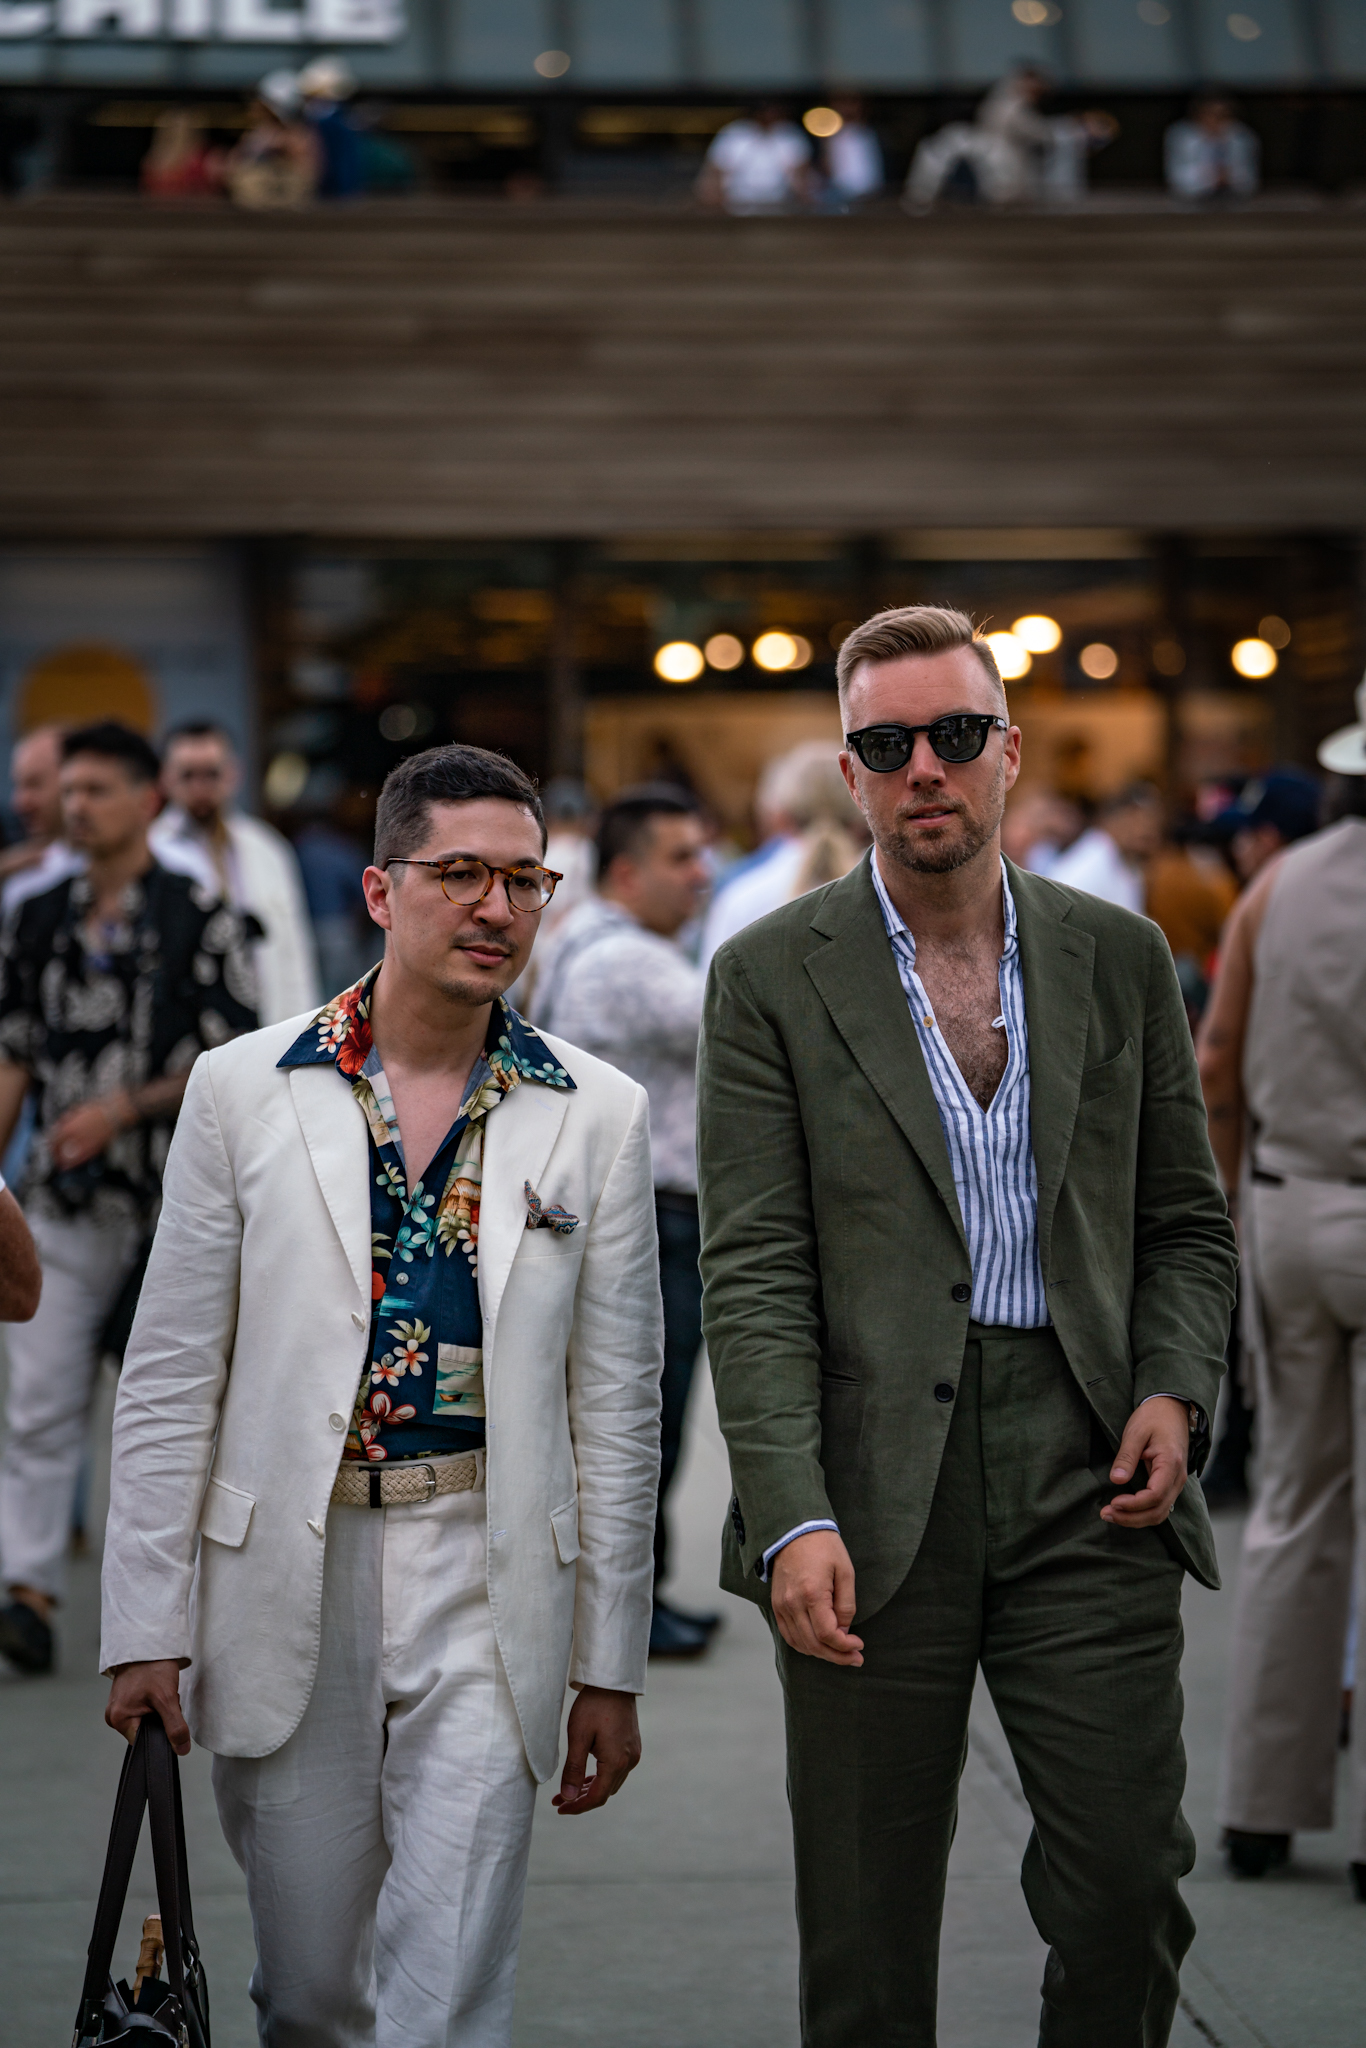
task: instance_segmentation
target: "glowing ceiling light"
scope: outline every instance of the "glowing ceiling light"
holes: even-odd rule
[[[986,636],[986,644],[990,647],[1002,678],[1007,681],[1020,679],[1027,674],[1032,666],[1032,654],[1024,641],[1012,632],[997,632]]]
[[[661,646],[656,652],[653,665],[658,676],[670,684],[685,684],[694,681],[702,672],[706,662],[702,650],[690,641],[675,641]]]
[[[269,764],[264,779],[264,792],[269,803],[276,809],[287,809],[300,797],[309,776],[309,762],[303,755],[290,751],[277,753]]]
[[[1106,643],[1089,643],[1082,650],[1079,657],[1079,664],[1084,674],[1093,680],[1104,681],[1114,676],[1119,666],[1119,658],[1114,648]]]
[[[1278,666],[1278,656],[1275,648],[1262,638],[1253,637],[1241,640],[1232,648],[1230,658],[1234,669],[1242,676],[1249,679],[1262,679],[1272,674]]]
[[[725,632],[712,635],[705,643],[703,650],[707,664],[716,670],[729,671],[738,667],[745,658],[744,646],[736,636]]]
[[[1276,615],[1268,615],[1259,622],[1258,632],[1260,637],[1279,652],[1288,646],[1292,637],[1291,629],[1284,619]]]
[[[1032,655],[1051,654],[1059,645],[1062,638],[1062,630],[1058,622],[1046,615],[1026,615],[1015,620],[1010,630],[1013,636],[1020,641]]]
[[[761,634],[755,641],[751,650],[753,658],[757,665],[766,670],[775,672],[789,669],[798,665],[799,649],[797,639],[785,631],[773,630]]]
[[[820,139],[829,138],[840,132],[844,124],[843,118],[835,109],[825,106],[809,108],[802,118],[803,125],[809,133]]]
[[[1243,13],[1231,13],[1227,18],[1226,26],[1230,35],[1239,41],[1250,42],[1260,38],[1262,31],[1261,25],[1255,18]]]
[[[567,73],[571,64],[570,56],[564,51],[551,49],[543,52],[534,59],[533,68],[540,76],[553,79],[561,77]]]

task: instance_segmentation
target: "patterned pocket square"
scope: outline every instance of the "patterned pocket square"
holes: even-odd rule
[[[580,1219],[566,1210],[556,1205],[543,1205],[539,1196],[529,1182],[524,1182],[524,1191],[528,1208],[527,1229],[548,1228],[558,1233],[567,1235],[577,1228]]]

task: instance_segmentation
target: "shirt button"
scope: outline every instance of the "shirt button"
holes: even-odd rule
[[[345,1418],[339,1413],[334,1412],[328,1418],[329,1424],[332,1429],[339,1432],[345,1428]]]
[[[954,1399],[955,1390],[952,1384],[945,1382],[941,1382],[934,1387],[934,1395],[937,1402],[948,1403]]]
[[[408,1276],[403,1273],[399,1273],[396,1277],[397,1285],[404,1285],[408,1284]]]
[[[960,1282],[954,1284],[951,1289],[951,1297],[955,1303],[967,1303],[971,1298],[972,1289],[970,1283]]]

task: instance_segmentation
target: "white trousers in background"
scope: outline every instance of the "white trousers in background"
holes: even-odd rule
[[[215,1757],[213,1779],[223,1831],[246,1876],[258,1958],[251,1985],[262,2048],[505,2048],[509,2040],[535,1788],[494,1633],[487,1590],[486,1497],[483,1491],[382,1509],[331,1506],[327,1520],[320,1652],[316,1682],[299,1727],[277,1752],[260,1759]]]
[[[40,1215],[29,1219],[42,1270],[42,1293],[37,1313],[29,1323],[5,1326],[10,1371],[6,1439],[0,1466],[0,1579],[4,1586],[24,1585],[59,1599],[63,1592],[74,1495],[87,1440],[90,1413],[99,1365],[99,1335],[137,1252],[141,1236],[135,1223],[107,1225],[85,1217],[57,1220]]]
[[[1366,1188],[1293,1179],[1280,1186],[1252,1184],[1255,1274],[1266,1338],[1256,1378],[1257,1479],[1254,1504],[1246,1526],[1234,1622],[1220,1824],[1250,1832],[1289,1833],[1332,1826],[1344,1650],[1348,1630],[1354,1553],[1366,1558]],[[1350,1859],[1366,1862],[1366,1699],[1358,1682],[1351,1759]],[[1358,1602],[1366,1591],[1366,1576],[1357,1569]]]

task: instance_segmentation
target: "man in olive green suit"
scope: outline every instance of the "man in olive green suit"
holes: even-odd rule
[[[918,607],[879,615],[845,640],[839,663],[848,779],[873,831],[874,853],[849,875],[756,923],[719,951],[710,974],[700,1075],[700,1160],[706,1331],[734,1484],[722,1583],[770,1609],[785,1697],[806,2048],[933,2048],[943,1889],[976,1670],[984,1670],[1035,1818],[1022,1883],[1048,1955],[1040,2039],[1049,2048],[1158,2048],[1167,2041],[1193,1924],[1177,1889],[1195,1854],[1183,1815],[1180,1671],[1182,1574],[1217,1584],[1211,1533],[1198,1485],[1232,1304],[1233,1239],[1210,1156],[1190,1035],[1166,942],[1149,921],[1003,863],[998,828],[1020,755],[991,653],[961,614]]]

